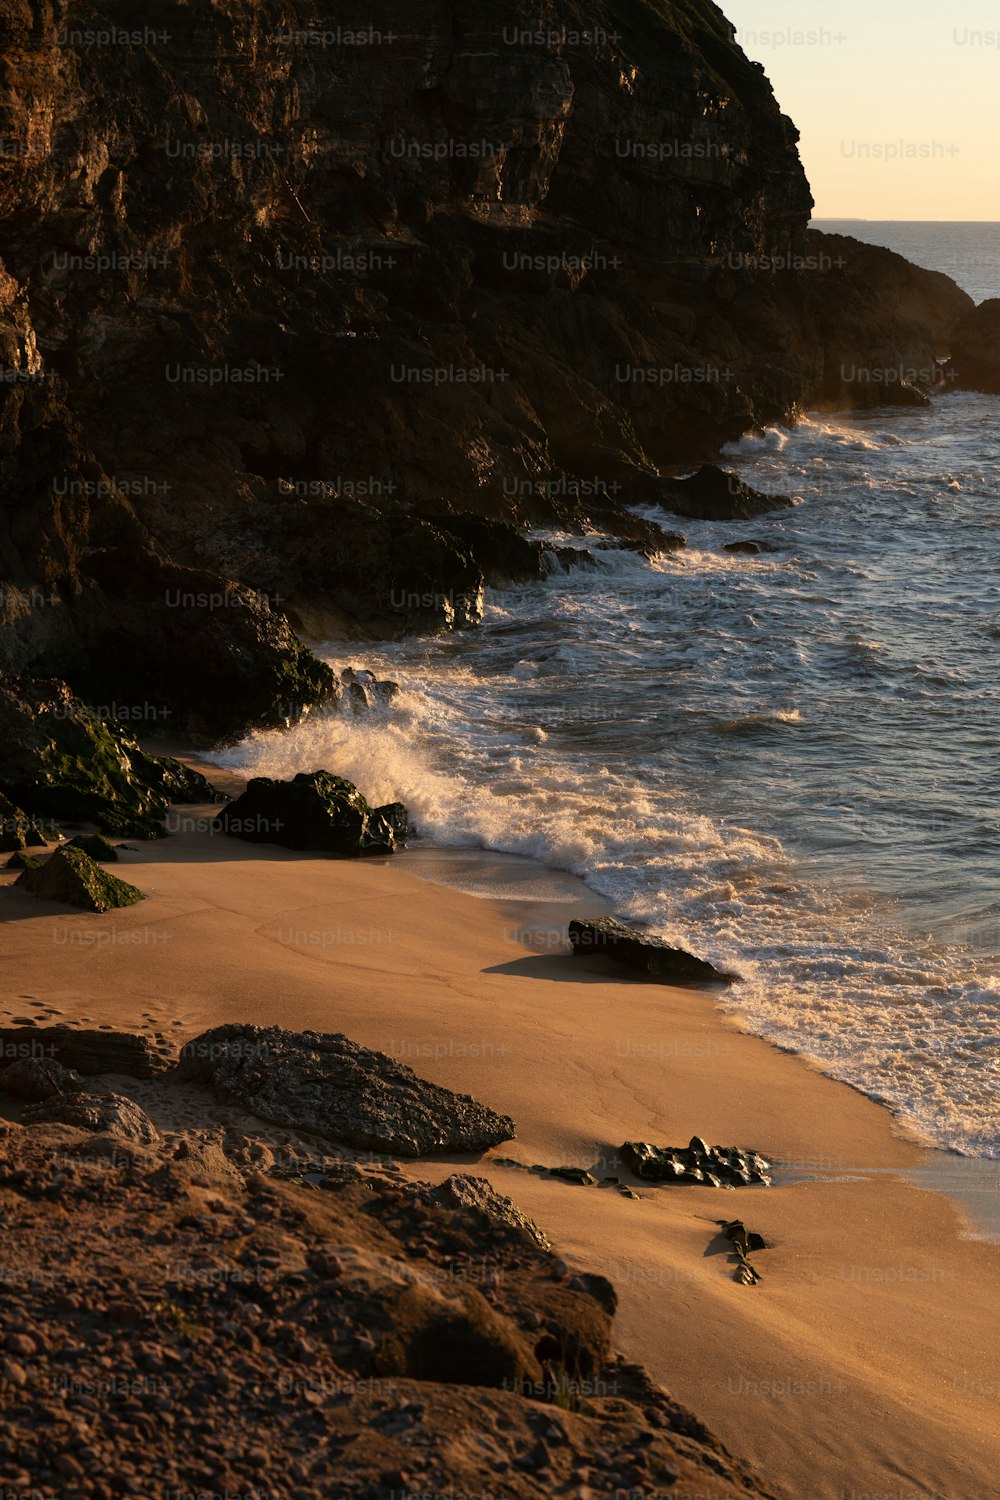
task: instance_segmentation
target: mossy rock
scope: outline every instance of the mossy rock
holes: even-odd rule
[[[72,839],[66,847],[81,849],[94,860],[103,863],[118,862],[117,848],[106,838],[98,833],[90,835],[78,835]]]
[[[0,791],[0,852],[18,851],[31,847],[45,846],[46,839],[28,815],[5,795]]]
[[[44,863],[42,858],[18,851],[14,853],[6,863],[5,868],[23,870],[41,868]]]
[[[105,871],[82,848],[65,846],[58,850],[43,864],[35,864],[24,871],[14,885],[24,887],[38,897],[100,913],[133,905],[146,898],[139,890]]]
[[[60,681],[0,677],[0,790],[15,804],[31,806],[41,815],[72,821],[94,822],[104,834],[152,839],[164,836],[163,822],[171,802],[212,802],[218,795],[205,778],[170,759],[160,760],[145,753],[121,728],[96,716]]]

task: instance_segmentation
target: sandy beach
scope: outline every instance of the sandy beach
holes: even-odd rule
[[[67,913],[13,888],[13,871],[0,878],[4,954],[0,1020],[62,1021],[161,1032],[174,1046],[209,1026],[236,1020],[339,1032],[403,1059],[419,1073],[514,1116],[518,1138],[475,1165],[540,1223],[569,1261],[608,1274],[620,1292],[616,1343],[794,1500],[980,1499],[994,1492],[1000,1433],[1000,1376],[995,1348],[1000,1309],[1000,1246],[975,1237],[950,1197],[915,1187],[908,1176],[943,1159],[902,1134],[887,1110],[817,1073],[807,1063],[737,1029],[705,992],[623,980],[603,959],[582,963],[556,944],[539,953],[539,913],[553,932],[575,908],[569,882],[557,902],[512,885],[499,900],[479,897],[422,878],[436,862],[418,851],[392,861],[336,862],[256,847],[211,833],[212,808],[177,809],[172,838],[123,852],[118,871],[149,898],[137,907],[101,917]],[[683,1145],[694,1132],[713,1142],[750,1147],[783,1166],[774,1188],[733,1191],[637,1185],[640,1199],[546,1179],[493,1160],[575,1165],[618,1176],[617,1150],[626,1138]],[[755,1257],[764,1280],[755,1288],[738,1285],[715,1221],[739,1215],[770,1244]],[[405,1164],[413,1178],[442,1178],[455,1164],[439,1160]]]

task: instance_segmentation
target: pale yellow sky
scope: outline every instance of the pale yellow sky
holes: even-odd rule
[[[737,40],[750,57],[763,63],[780,104],[801,130],[800,153],[816,199],[815,216],[891,220],[1000,220],[1000,0],[838,0],[832,7],[812,0],[721,0],[721,8],[737,27]]]

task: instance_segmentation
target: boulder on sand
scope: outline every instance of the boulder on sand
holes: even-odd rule
[[[384,1054],[363,1047],[343,1035],[232,1024],[207,1031],[184,1046],[178,1067],[180,1078],[210,1086],[221,1101],[239,1105],[269,1123],[308,1131],[360,1149],[411,1157],[447,1152],[479,1152],[515,1136],[514,1122],[466,1096],[420,1079],[410,1068]]]
[[[261,777],[252,779],[243,794],[224,808],[215,820],[215,827],[227,834],[253,842],[270,843],[297,850],[319,852],[344,857],[391,853],[410,831],[405,808],[399,802],[373,809],[351,781],[322,770],[310,773],[298,773],[290,782]]]
[[[667,943],[662,939],[643,933],[612,918],[600,918],[586,921],[576,920],[569,923],[569,938],[575,957],[591,957],[600,953],[637,971],[637,976],[660,983],[679,985],[695,983],[732,983],[740,976],[718,970],[715,966]]]
[[[23,887],[38,897],[100,913],[133,905],[145,898],[139,890],[105,871],[81,848],[62,846],[43,864],[29,865],[14,884]]]
[[[31,847],[44,847],[46,840],[30,818],[2,792],[0,792],[0,852],[18,851]]]

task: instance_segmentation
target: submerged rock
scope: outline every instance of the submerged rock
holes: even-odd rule
[[[709,520],[749,520],[778,509],[791,507],[794,503],[788,496],[758,492],[733,475],[712,464],[706,464],[688,478],[661,480],[657,486],[658,504],[671,513],[692,519]]]
[[[759,1156],[736,1147],[708,1146],[700,1137],[693,1137],[687,1148],[673,1147],[656,1147],[644,1142],[626,1141],[621,1148],[622,1159],[627,1167],[645,1181],[682,1184],[703,1183],[712,1186],[729,1186],[770,1185],[767,1162]]]
[[[73,1093],[54,1095],[26,1110],[22,1118],[25,1123],[60,1123],[142,1144],[152,1144],[160,1139],[159,1131],[136,1103],[125,1096],[113,1093],[101,1094]]]
[[[19,851],[26,848],[44,846],[47,841],[25,812],[0,791],[0,852]]]
[[[100,913],[133,905],[146,898],[141,891],[105,871],[82,849],[67,845],[60,848],[43,864],[34,864],[25,870],[15,883],[41,898]]]
[[[410,1157],[445,1152],[479,1152],[515,1136],[514,1122],[472,1099],[419,1078],[411,1069],[384,1054],[363,1047],[343,1035],[232,1024],[205,1032],[183,1048],[179,1065],[180,1077],[212,1087],[219,1099],[239,1105],[272,1124],[306,1130],[361,1149]]]
[[[767,541],[756,539],[744,539],[723,544],[723,550],[728,553],[754,555],[773,552],[777,550],[773,544]]]
[[[720,983],[734,982],[739,976],[718,970],[715,966],[667,943],[662,939],[643,933],[612,918],[599,918],[585,921],[575,920],[569,923],[569,938],[575,957],[589,957],[602,954],[636,970],[646,978],[657,982],[678,985],[707,982]]]
[[[407,835],[409,828],[406,810],[400,802],[373,809],[352,782],[323,770],[311,773],[299,773],[290,782],[261,777],[252,779],[243,794],[219,813],[214,825],[221,831],[245,840],[347,857],[368,854],[389,854]]]

